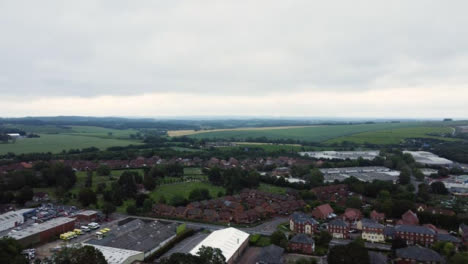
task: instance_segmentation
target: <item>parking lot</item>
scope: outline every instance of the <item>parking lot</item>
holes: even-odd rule
[[[184,240],[180,242],[162,256],[161,258],[169,257],[171,255],[175,253],[189,253],[189,251],[197,245],[210,234],[199,232],[192,236],[187,238]]]

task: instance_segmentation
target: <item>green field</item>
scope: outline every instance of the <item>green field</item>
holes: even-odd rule
[[[140,144],[139,140],[130,139],[130,135],[138,132],[136,130],[128,129],[122,130],[85,126],[72,126],[67,128],[50,126],[18,126],[17,128],[23,129],[30,133],[37,133],[41,136],[38,138],[25,138],[19,139],[14,143],[0,144],[0,154],[5,154],[10,152],[18,154],[23,153],[46,152],[58,153],[64,150],[89,148],[90,147],[96,147],[100,149],[104,149],[115,146],[124,146]]]
[[[456,140],[451,138],[445,138],[438,136],[432,136],[438,134],[446,134],[452,132],[452,129],[449,127],[413,127],[409,128],[405,128],[391,129],[369,132],[360,133],[344,137],[340,137],[326,141],[325,143],[331,144],[334,143],[340,143],[346,141],[355,143],[360,144],[366,143],[377,144],[397,144],[401,142],[407,138],[431,138],[445,140]]]
[[[260,183],[258,190],[271,193],[280,194],[285,194],[286,192],[286,188],[273,185],[262,183]]]
[[[223,187],[215,186],[207,182],[187,182],[183,183],[180,183],[161,185],[156,188],[152,193],[151,191],[150,197],[155,201],[159,201],[160,197],[164,196],[168,203],[172,197],[176,195],[181,195],[188,199],[190,193],[193,189],[200,188],[206,188],[209,190],[211,197],[217,197],[219,192],[225,193],[225,189]]]
[[[312,142],[322,142],[329,141],[336,138],[348,137],[352,135],[381,131],[392,131],[400,129],[407,128],[407,130],[400,130],[398,133],[399,139],[386,140],[388,142],[398,142],[403,138],[408,138],[424,136],[426,131],[430,133],[439,131],[450,132],[451,128],[447,127],[452,124],[448,122],[404,122],[400,123],[383,123],[369,124],[347,125],[328,125],[308,127],[262,130],[240,130],[226,131],[206,132],[188,136],[194,138],[217,139],[240,141],[250,138],[257,138],[264,137],[271,140],[284,139],[288,139]],[[409,128],[417,128],[415,131]],[[386,142],[381,140],[379,142]]]

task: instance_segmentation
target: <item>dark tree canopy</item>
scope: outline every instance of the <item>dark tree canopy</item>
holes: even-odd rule
[[[79,248],[71,247],[65,247],[63,248],[52,256],[53,263],[58,264],[80,264],[84,263],[89,264],[108,264],[104,257],[102,253],[98,250],[91,246],[84,246]]]

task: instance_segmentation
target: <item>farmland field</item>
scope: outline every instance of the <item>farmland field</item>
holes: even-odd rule
[[[206,132],[188,135],[193,138],[216,139],[221,139],[237,141],[241,141],[250,138],[257,138],[264,137],[271,140],[288,139],[312,142],[321,142],[334,143],[333,139],[349,137],[355,135],[364,134],[364,138],[370,135],[375,135],[374,132],[385,131],[381,135],[377,134],[375,142],[384,143],[398,143],[402,139],[416,137],[430,137],[444,139],[444,137],[430,136],[426,133],[450,133],[451,129],[447,124],[440,122],[403,122],[401,123],[385,123],[367,124],[345,125],[328,125],[304,127],[296,127],[255,130],[229,130]]]
[[[446,140],[456,140],[451,138],[445,138],[432,135],[439,134],[444,134],[449,133],[453,130],[449,127],[412,127],[410,128],[404,128],[392,129],[369,132],[360,133],[344,137],[340,137],[326,141],[325,143],[340,143],[346,141],[355,143],[360,144],[366,143],[377,144],[398,144],[403,140],[407,138],[430,138]]]
[[[41,136],[38,138],[25,138],[19,139],[14,143],[0,144],[0,154],[5,154],[9,152],[18,154],[23,153],[46,152],[58,153],[64,150],[89,148],[90,147],[95,147],[100,149],[104,149],[115,146],[124,146],[140,144],[139,140],[130,139],[131,134],[137,133],[137,131],[129,129],[122,130],[85,126],[57,127],[51,126],[19,126],[18,128],[26,130],[28,132],[37,133]]]
[[[314,127],[312,126],[280,126],[278,127],[246,127],[236,128],[222,129],[200,130],[178,130],[168,131],[168,135],[172,137],[182,136],[186,136],[205,133],[210,132],[217,132],[244,131],[258,131],[269,130],[284,129],[295,128]]]

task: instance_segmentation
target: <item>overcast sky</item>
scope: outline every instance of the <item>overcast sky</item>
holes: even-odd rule
[[[368,117],[468,118],[468,1],[395,0],[291,1],[262,0],[162,1],[120,1],[114,0],[46,1],[1,0],[0,8],[0,116],[75,115],[114,116],[187,116],[194,115]]]

